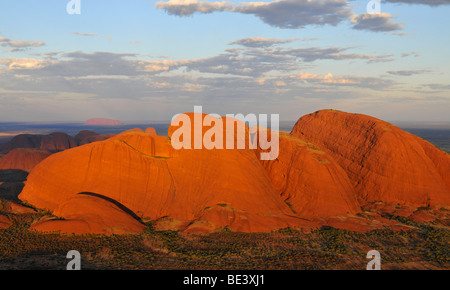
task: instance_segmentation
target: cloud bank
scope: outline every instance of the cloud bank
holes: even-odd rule
[[[350,6],[346,0],[318,0],[314,1],[302,0],[277,0],[270,2],[245,2],[238,4],[224,1],[218,2],[212,2],[193,0],[170,0],[156,2],[157,9],[165,10],[169,15],[184,16],[190,16],[196,13],[208,14],[217,11],[225,11],[229,12],[253,15],[259,18],[265,23],[275,27],[296,29],[304,27],[308,25],[337,25],[350,17],[353,13]]]

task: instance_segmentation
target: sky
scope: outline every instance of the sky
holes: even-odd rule
[[[170,121],[175,114],[193,111],[194,106],[203,106],[203,112],[221,114],[280,114],[281,121],[294,121],[303,115],[322,109],[331,109],[366,114],[389,121],[450,122],[450,59],[448,53],[450,45],[450,0],[381,0],[379,6],[373,5],[376,0],[289,0],[231,1],[172,0],[158,1],[138,0],[128,1],[80,0],[80,14],[69,14],[67,8],[68,0],[1,0],[0,5],[0,122],[76,122],[98,117],[117,119],[124,121]]]

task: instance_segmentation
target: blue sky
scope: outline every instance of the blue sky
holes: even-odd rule
[[[174,114],[193,110],[194,105],[202,105],[206,113],[279,113],[281,120],[295,120],[303,115],[320,109],[331,108],[351,112],[367,114],[390,121],[419,121],[450,122],[450,63],[447,50],[450,45],[450,35],[446,28],[450,26],[450,0],[381,0],[381,14],[369,14],[366,10],[367,0],[309,0],[219,1],[182,0],[149,1],[137,0],[129,1],[81,0],[81,15],[69,15],[66,11],[67,0],[40,1],[28,0],[2,0],[0,4],[0,122],[27,121],[81,121],[93,117],[106,117],[123,120],[169,121]]]

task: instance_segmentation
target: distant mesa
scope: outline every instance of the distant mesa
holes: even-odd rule
[[[122,125],[122,124],[119,120],[115,120],[106,118],[94,118],[87,120],[85,123],[85,125],[94,126],[115,126]]]

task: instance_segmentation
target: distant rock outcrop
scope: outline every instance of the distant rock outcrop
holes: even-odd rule
[[[429,143],[386,122],[366,115],[354,114],[331,110],[323,110],[301,117],[293,129],[291,134],[314,144],[333,157],[337,162],[347,173],[357,193],[360,204],[376,201],[405,204],[417,207],[441,204],[450,205],[450,188],[449,183],[450,155],[438,149]]]
[[[16,136],[11,140],[5,144],[0,148],[0,152],[7,153],[13,149],[22,148],[32,148],[50,151],[55,152],[61,151],[72,148],[77,146],[75,140],[70,136],[65,133],[56,132],[48,135],[43,135],[21,134]]]
[[[38,149],[18,148],[19,149],[14,149],[4,156],[0,161],[0,170],[5,169],[14,169],[21,170],[29,172],[39,163],[46,158],[52,154],[48,151]]]
[[[65,150],[76,147],[77,145],[74,139],[70,136],[65,133],[56,132],[48,135],[45,135],[42,137],[40,149],[43,150],[47,150],[53,152],[57,152]]]
[[[41,147],[41,143],[43,136],[44,135],[24,134],[19,134],[6,143],[0,147],[0,152],[7,153],[12,150],[18,148],[35,148],[39,149]]]
[[[75,141],[78,146],[83,146],[81,145],[89,144],[94,142],[103,141],[110,138],[114,136],[116,136],[116,134],[105,134],[99,135],[98,133],[91,131],[87,130],[83,130],[78,133],[74,138]]]
[[[82,141],[83,143],[83,140],[94,136],[98,136],[98,133],[97,133],[93,131],[87,130],[83,130],[78,133],[78,134],[74,136],[74,140],[79,147]]]
[[[98,126],[113,126],[122,125],[122,124],[119,120],[115,120],[106,118],[94,118],[87,120],[85,123],[85,125]]]

